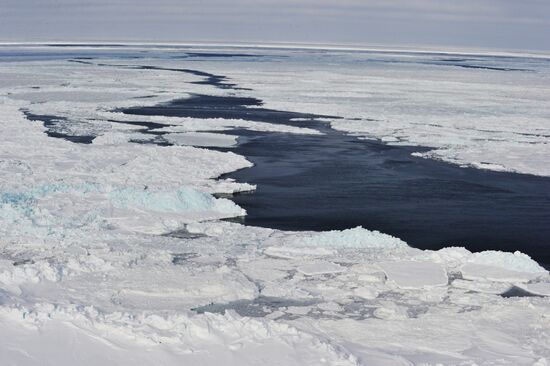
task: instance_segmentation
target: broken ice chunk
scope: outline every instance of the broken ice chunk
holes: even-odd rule
[[[315,263],[310,263],[299,266],[297,270],[307,276],[310,276],[324,274],[332,274],[344,272],[345,268],[337,264],[329,262],[313,262]]]
[[[442,286],[447,285],[448,281],[446,270],[440,265],[432,262],[424,261],[397,261],[393,262],[383,262],[379,264],[381,268],[385,273],[390,281],[391,279],[398,287],[405,288],[418,288],[438,286]]]

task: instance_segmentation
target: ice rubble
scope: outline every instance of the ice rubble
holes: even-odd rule
[[[476,253],[467,261],[469,263],[499,267],[505,269],[513,271],[531,273],[542,273],[547,272],[539,264],[532,260],[529,256],[518,251],[513,253],[494,251],[483,251],[485,252]]]
[[[129,143],[128,133],[136,134],[135,126],[107,123],[110,108],[145,102],[132,97],[156,94],[159,90],[169,89],[163,99],[178,94],[182,80],[193,80],[191,76],[154,72],[108,69],[46,60],[31,66],[21,63],[0,67],[0,127],[2,131],[0,154],[0,358],[19,365],[56,364],[144,364],[257,365],[405,365],[416,364],[437,365],[543,365],[550,360],[549,274],[530,258],[519,253],[482,252],[473,254],[463,248],[423,251],[411,248],[398,238],[361,228],[328,232],[284,232],[214,220],[244,213],[230,201],[212,197],[213,192],[227,193],[253,188],[244,184],[214,178],[229,171],[249,166],[249,162],[234,154],[183,146],[164,147]],[[83,145],[45,136],[42,125],[26,120],[21,108],[84,120],[91,118],[104,121],[93,144]],[[185,133],[186,123],[200,127],[198,121],[167,119],[163,121],[175,133]],[[504,298],[499,296],[514,286],[541,296]],[[211,304],[223,304],[224,314],[195,313],[192,309]],[[247,305],[262,298],[261,312],[252,312]],[[92,88],[110,91],[107,99],[89,93]],[[209,121],[223,130],[236,121]],[[29,88],[38,84],[46,94],[29,95]],[[77,96],[89,84],[90,88],[82,99]],[[208,86],[191,84],[199,92]],[[272,128],[267,124],[247,127]],[[58,85],[68,78],[70,86]],[[263,74],[262,82],[274,75]]]
[[[341,231],[336,230],[306,235],[294,239],[293,244],[299,246],[312,246],[317,247],[340,248],[373,249],[399,249],[407,246],[407,244],[401,240],[390,235],[384,234],[377,231],[372,231],[359,227],[354,228]]]
[[[217,199],[206,193],[200,192],[187,187],[182,187],[174,191],[152,191],[148,189],[123,188],[110,191],[108,195],[110,200],[114,206],[128,208],[132,207],[161,212],[172,212],[183,213],[187,211],[192,211],[211,210],[223,212],[233,216],[244,215],[243,210],[239,208],[231,201],[224,199]]]
[[[275,365],[300,365],[307,364],[345,366],[358,364],[356,358],[326,340],[317,338],[288,325],[267,320],[246,319],[230,312],[223,315],[206,314],[199,316],[185,313],[169,316],[146,314],[135,316],[125,313],[103,314],[93,307],[76,308],[72,306],[58,307],[48,304],[42,304],[33,309],[17,308],[3,308],[0,314],[3,325],[3,332],[0,336],[3,346],[3,359],[18,365],[33,365],[37,361],[41,364],[70,364],[89,365],[112,364],[123,365],[131,363],[140,364],[172,364],[219,365],[222,359],[226,365],[256,364]],[[61,344],[70,346],[70,352],[56,352]]]
[[[514,282],[527,282],[536,278],[547,275],[547,271],[529,257],[521,252],[509,253],[494,251],[484,251],[486,252],[476,253],[462,266],[461,271],[465,279],[487,279],[495,281]]]

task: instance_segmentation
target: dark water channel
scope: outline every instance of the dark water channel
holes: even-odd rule
[[[493,249],[512,251],[521,250],[542,263],[550,264],[550,179],[527,175],[487,171],[460,167],[442,162],[412,157],[411,152],[426,150],[418,147],[393,147],[374,141],[366,141],[332,130],[324,123],[315,119],[321,116],[265,109],[256,98],[196,96],[153,107],[142,107],[123,110],[129,115],[158,115],[203,118],[234,118],[315,128],[324,135],[301,135],[281,133],[260,133],[238,130],[229,133],[246,136],[243,143],[230,151],[246,156],[255,166],[223,176],[258,185],[256,192],[233,195],[231,199],[247,210],[247,216],[242,219],[245,224],[287,230],[327,230],[351,228],[359,225],[400,237],[414,247],[425,249],[436,249],[457,244],[475,251]]]

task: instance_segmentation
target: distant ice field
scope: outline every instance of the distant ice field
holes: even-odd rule
[[[315,171],[334,170],[343,178],[358,177],[349,187],[363,188],[360,171],[344,172],[361,160],[361,150],[375,165],[363,164],[364,173],[386,176],[408,188],[402,192],[382,179],[369,186],[373,199],[385,200],[375,193],[394,190],[395,197],[412,192],[464,201],[474,208],[479,196],[483,213],[504,206],[494,217],[499,237],[520,233],[513,224],[533,228],[523,247],[535,247],[547,239],[542,229],[547,212],[549,113],[549,61],[545,57],[408,52],[155,45],[81,45],[1,45],[0,54],[0,361],[17,365],[125,365],[130,364],[197,365],[497,365],[542,366],[550,364],[550,278],[547,269],[516,246],[467,249],[459,243],[444,243],[430,251],[419,249],[380,226],[313,227],[299,231],[244,225],[238,221],[253,211],[255,195],[269,184],[275,211],[286,205],[298,209],[310,198],[284,195],[293,183],[324,183]],[[446,221],[436,211],[450,202],[402,196],[408,207],[433,204],[434,211],[424,228],[443,222],[455,233],[478,216]],[[321,205],[350,192],[334,187],[312,200]],[[424,216],[403,209],[403,234]],[[505,203],[528,204],[519,213]],[[297,161],[277,160],[299,154]],[[351,151],[354,159],[337,160]]]
[[[135,46],[93,48],[81,47],[45,47],[33,49],[11,49],[5,46],[0,49],[0,61],[29,60],[48,60],[72,58],[84,63],[95,57],[114,58],[118,64],[139,64],[145,57],[151,61],[146,64],[168,68],[181,66],[184,62],[187,69],[200,64],[203,71],[227,75],[242,88],[254,88],[254,96],[262,100],[267,108],[340,116],[342,119],[331,121],[332,127],[366,138],[379,139],[389,144],[418,145],[432,147],[427,151],[419,152],[419,156],[443,160],[461,165],[493,170],[508,171],[539,175],[550,175],[548,164],[550,131],[548,127],[550,86],[550,59],[542,57],[431,53],[367,52],[347,52],[332,50],[225,49],[184,48],[173,46],[139,48]],[[184,92],[193,92],[188,87]]]

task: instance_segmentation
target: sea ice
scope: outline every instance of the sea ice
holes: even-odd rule
[[[537,274],[542,274],[547,273],[547,271],[527,255],[517,251],[513,253],[497,251],[485,251],[473,254],[468,263],[498,267],[513,271]]]
[[[158,124],[156,133],[199,137],[233,128],[284,133],[317,133],[306,128],[232,119],[202,119],[122,114],[120,108],[154,105],[193,94],[248,96],[244,90],[223,90],[204,83],[200,75],[168,70],[199,66],[182,58],[184,47],[130,46],[116,49],[135,58],[117,59],[108,48],[77,47],[72,51],[100,53],[90,63],[67,62],[67,56],[52,60],[0,62],[0,322],[0,357],[3,363],[21,365],[102,365],[107,364],[220,365],[480,365],[543,366],[550,357],[548,272],[522,253],[470,252],[461,247],[421,252],[398,238],[361,228],[327,232],[286,232],[217,220],[245,213],[229,200],[214,197],[213,193],[231,193],[255,188],[250,185],[216,177],[252,165],[242,155],[187,146],[163,146],[130,142],[151,138],[137,122]],[[294,50],[289,63],[267,57],[258,63],[212,60],[200,65],[206,72],[227,75],[266,101],[266,107],[337,115],[345,118],[331,121],[335,127],[363,136],[384,138],[388,142],[426,145],[437,149],[428,156],[464,164],[547,175],[547,105],[539,101],[548,99],[547,67],[539,60],[491,61],[529,64],[536,72],[492,72],[426,64],[441,56]],[[70,135],[95,134],[94,143],[86,145],[46,136],[43,124],[27,120],[24,111],[63,118],[71,123],[56,125],[55,130]],[[512,285],[538,296],[505,298],[497,296]],[[262,310],[242,316],[234,313],[240,304],[258,304]],[[66,52],[66,48],[25,46],[37,53]],[[198,307],[227,309],[223,314],[199,313]],[[261,48],[261,53],[277,56],[288,51]],[[165,67],[153,71],[139,65]]]
[[[548,103],[539,102],[550,98],[550,69],[547,56],[537,58],[521,55],[503,58],[489,54],[477,55],[460,55],[463,61],[456,63],[440,60],[446,57],[445,53],[429,54],[372,51],[361,53],[326,53],[324,57],[308,54],[303,56],[302,61],[287,65],[263,63],[255,74],[247,70],[237,70],[234,64],[220,65],[220,72],[230,74],[239,85],[254,88],[256,96],[262,99],[268,108],[343,117],[329,121],[333,128],[364,138],[381,140],[389,144],[431,147],[429,152],[418,152],[418,156],[442,160],[460,165],[500,171],[509,171],[548,176],[550,171],[547,161],[549,151]],[[501,63],[501,70],[481,69],[479,65],[493,66]]]
[[[471,263],[466,263],[461,267],[461,272],[464,279],[477,280],[477,279],[494,281],[509,282],[513,283],[518,282],[527,282],[538,278],[544,275],[543,273],[517,272],[517,271],[495,266]]]
[[[485,252],[475,253],[461,268],[461,273],[465,279],[487,279],[492,281],[515,282],[526,282],[538,278],[547,276],[548,272],[528,256],[520,252],[510,253],[495,251],[483,251]]]
[[[311,276],[323,274],[331,274],[343,272],[345,268],[337,264],[329,262],[314,262],[305,264],[298,267],[297,270],[307,276]]]
[[[164,137],[168,142],[178,145],[186,145],[208,147],[231,147],[237,145],[237,136],[225,135],[216,133],[196,132],[187,132],[183,133],[173,133],[169,134]]]
[[[366,230],[361,227],[339,231],[337,230],[319,233],[312,233],[301,235],[292,240],[294,244],[300,246],[309,246],[333,248],[375,249],[387,250],[396,250],[408,247],[406,243],[399,239],[392,236],[375,231]]]
[[[533,295],[546,296],[550,297],[550,282],[538,282],[534,283],[518,284],[517,286],[523,290]]]
[[[382,262],[378,264],[386,274],[389,280],[393,281],[398,287],[405,288],[418,288],[447,285],[448,279],[445,269],[440,265],[432,262],[410,261],[395,261],[393,262]]]
[[[510,283],[504,282],[497,282],[482,280],[466,280],[456,279],[452,281],[452,286],[458,288],[482,293],[495,294],[502,294],[509,290],[513,287]]]

